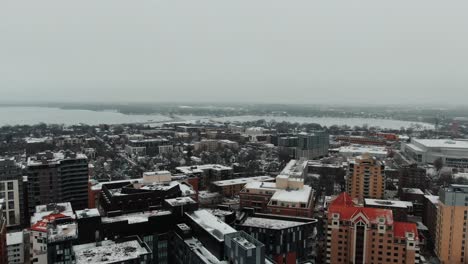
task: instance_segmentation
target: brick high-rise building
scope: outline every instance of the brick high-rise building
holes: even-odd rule
[[[369,208],[356,206],[348,194],[342,193],[329,206],[327,219],[327,240],[326,263],[331,263],[335,264],[344,263],[403,263],[410,264],[419,262],[419,241],[417,227],[415,223],[399,222],[394,221],[392,211],[385,209]]]
[[[359,156],[354,159],[350,160],[349,165],[347,179],[347,191],[352,198],[357,198],[360,202],[365,198],[382,199],[384,198],[385,182],[384,166],[382,162],[367,154],[363,154],[362,156]]]
[[[441,189],[439,195],[439,204],[437,218],[437,222],[435,238],[435,252],[442,264],[468,263],[468,240],[467,236],[468,224],[468,185],[457,185],[453,184],[448,187]]]

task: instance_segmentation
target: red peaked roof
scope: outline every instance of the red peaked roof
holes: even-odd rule
[[[341,206],[350,207],[355,206],[355,205],[352,198],[346,192],[342,192],[338,197],[333,200],[329,206],[329,207],[334,206]]]
[[[378,223],[379,218],[385,218],[386,225],[393,225],[393,214],[391,210],[374,208],[360,207],[356,206],[351,198],[348,194],[344,192],[339,195],[335,200],[330,203],[328,211],[330,217],[333,213],[337,213],[340,215],[340,219],[346,220],[350,220],[357,216],[360,213],[364,215],[367,220],[372,223]]]
[[[51,214],[44,217],[43,218],[42,220],[32,225],[30,229],[36,231],[43,232],[47,232],[47,224],[52,222],[56,219],[66,218],[69,217],[65,215],[58,213],[60,214]]]
[[[406,236],[405,237],[406,232],[411,232],[415,235],[415,239],[419,238],[418,237],[418,232],[417,227],[415,223],[403,222],[395,222],[393,226],[394,230],[394,237],[401,238],[405,238]]]
[[[356,206],[352,200],[352,198],[346,193],[341,193],[335,200],[330,203],[328,210],[328,217],[332,217],[333,213],[337,213],[340,215],[340,219],[349,221],[353,219],[356,221],[363,218],[359,214],[363,215],[370,223],[377,224],[379,219],[383,217],[386,219],[386,225],[393,225],[394,237],[399,238],[406,238],[406,232],[411,232],[415,235],[415,239],[418,239],[418,232],[417,227],[415,223],[403,222],[393,222],[393,214],[391,210],[385,209],[362,207]]]

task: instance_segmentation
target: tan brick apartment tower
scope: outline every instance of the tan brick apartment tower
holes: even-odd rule
[[[394,222],[391,210],[384,209],[370,208],[356,206],[348,194],[342,193],[329,206],[327,217],[327,242],[326,263],[335,264],[346,264],[350,263],[359,264],[379,264],[401,263],[410,264],[419,263],[419,239],[416,224],[404,222]]]
[[[437,217],[437,222],[435,240],[435,251],[442,264],[447,264],[468,263],[468,229],[467,225],[468,211],[468,185],[451,185],[440,190],[439,197],[439,205]]]
[[[364,154],[362,155],[350,160],[349,165],[347,179],[347,193],[353,198],[357,198],[361,203],[364,198],[384,199],[385,182],[384,169],[385,167],[382,162],[373,157],[368,154]]]

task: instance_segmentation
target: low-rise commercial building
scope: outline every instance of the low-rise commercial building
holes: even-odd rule
[[[211,188],[213,192],[218,192],[228,197],[238,195],[247,183],[254,182],[274,182],[275,178],[268,176],[255,176],[257,177],[239,178],[228,180],[218,181],[212,182],[212,188]]]
[[[412,138],[410,143],[403,143],[401,147],[401,151],[406,157],[411,159],[420,164],[433,164],[437,159],[441,159],[444,165],[450,167],[468,168],[468,141],[445,139],[418,139]]]
[[[304,185],[304,177],[307,172],[307,160],[291,160],[276,179],[276,183],[266,182],[253,182],[246,184],[244,188],[240,193],[240,207],[250,207],[255,209],[259,212],[276,214],[281,215],[308,217],[312,217],[314,205],[314,190],[309,186]]]
[[[199,177],[199,189],[204,190],[208,188],[212,182],[217,181],[231,179],[233,176],[233,171],[232,167],[225,166],[217,164],[207,164],[203,165],[191,166],[186,166],[176,167],[176,172],[189,176]]]
[[[197,142],[195,142],[194,146],[194,150],[197,151],[209,151],[211,152],[219,150],[226,148],[234,149],[238,149],[239,148],[239,144],[237,142],[229,140],[217,140],[209,139],[211,140],[204,139],[204,140]]]

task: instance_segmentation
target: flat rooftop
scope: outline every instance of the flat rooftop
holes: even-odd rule
[[[215,238],[220,241],[224,241],[224,235],[237,232],[236,230],[222,221],[217,217],[206,210],[198,210],[191,213],[186,213],[186,215],[192,219],[196,223],[201,227],[210,233]]]
[[[21,231],[19,232],[17,232],[7,233],[6,240],[7,247],[8,246],[22,244],[23,244],[23,232]]]
[[[414,203],[406,201],[390,200],[369,199],[365,199],[365,206],[377,206],[389,208],[389,207],[394,208],[404,208],[402,209],[408,208],[412,208]]]
[[[45,217],[52,214],[60,214],[71,217],[71,218],[75,218],[75,215],[72,208],[71,203],[67,202],[69,203],[56,203],[45,205],[39,205],[35,207],[35,212],[33,216],[31,218],[31,224],[34,224],[40,221]]]
[[[91,186],[91,190],[95,191],[99,191],[102,190],[102,186],[106,184],[121,183],[123,183],[128,182],[129,184],[132,183],[139,183],[143,182],[143,178],[138,178],[140,179],[135,179],[121,180],[115,181],[103,182],[99,182]]]
[[[198,239],[194,238],[189,238],[191,239],[187,239],[184,241],[195,254],[206,263],[215,264],[226,264],[229,262],[225,261],[221,261],[217,258],[205,247],[203,245]]]
[[[172,206],[176,206],[190,204],[194,204],[198,203],[191,198],[189,197],[179,197],[177,198],[171,199],[167,199],[165,200],[168,204]]]
[[[424,193],[421,189],[417,188],[402,188],[403,193],[408,193],[415,194],[424,195]]]
[[[109,217],[102,217],[102,223],[111,223],[123,221],[128,221],[129,224],[135,224],[139,223],[148,222],[149,218],[153,216],[168,215],[172,214],[170,213],[172,212],[165,210],[153,210],[155,211],[150,211],[144,212],[125,214],[117,216]]]
[[[412,139],[413,142],[416,142],[428,148],[456,148],[467,149],[468,151],[468,141],[457,140],[447,139]]]
[[[73,251],[75,255],[76,264],[99,263],[99,264],[116,263],[136,259],[141,255],[149,253],[147,249],[141,246],[137,240],[132,240],[125,242],[120,243],[116,243],[113,241],[106,240],[102,242],[102,246],[96,246],[96,243],[92,243],[80,245],[73,246]]]
[[[48,227],[47,231],[48,235],[48,242],[52,242],[51,243],[60,241],[64,241],[78,238],[78,225],[75,223],[70,223],[66,224],[59,224],[52,227]]]
[[[285,167],[281,172],[279,176],[277,177],[300,177],[304,172],[308,164],[307,160],[291,160]]]
[[[95,208],[91,209],[89,209],[79,210],[75,212],[78,219],[81,219],[91,217],[96,217],[100,216],[99,210]]]
[[[432,203],[436,205],[438,204],[440,200],[439,201],[439,196],[433,195],[425,195],[425,198],[429,200]]]
[[[201,191],[199,191],[199,198],[205,198],[203,199],[212,198],[217,198],[221,196],[221,194],[217,192]]]
[[[250,182],[245,185],[246,190],[247,189],[253,189],[270,190],[274,191],[278,190],[278,189],[275,182]]]
[[[312,194],[312,188],[309,186],[304,186],[302,189],[296,190],[281,189],[276,191],[273,195],[270,202],[273,201],[283,202],[294,203],[304,203],[308,204],[310,197]],[[280,206],[279,203],[278,206]]]
[[[243,226],[254,227],[261,228],[278,230],[295,227],[298,226],[306,224],[303,222],[284,220],[265,218],[253,217],[249,217],[240,225]]]
[[[271,181],[275,181],[275,178],[268,176],[256,176],[258,177],[239,178],[238,179],[226,180],[212,182],[212,184],[219,187],[235,185],[244,184],[246,184],[250,182],[258,182]]]
[[[51,153],[52,157],[42,160],[37,160],[39,154],[39,157],[46,157],[46,153],[39,153],[33,156],[30,156],[27,161],[27,165],[29,166],[33,166],[44,165],[43,161],[47,164],[59,164],[61,161],[71,159],[87,159],[87,155],[80,153],[73,153],[71,154],[75,156],[66,156],[66,152],[60,151],[62,152],[55,152]]]
[[[217,164],[204,164],[206,165],[187,166],[176,167],[176,169],[184,173],[191,173],[196,172],[201,173],[205,170],[232,170],[232,168],[230,167]]]
[[[233,241],[244,247],[244,248],[248,250],[249,249],[255,249],[256,247],[256,245],[252,243],[245,238],[240,236],[233,238]]]
[[[388,154],[388,152],[385,147],[370,146],[352,145],[350,146],[343,146],[338,149],[339,152],[342,153],[362,153],[379,154],[384,155]]]

